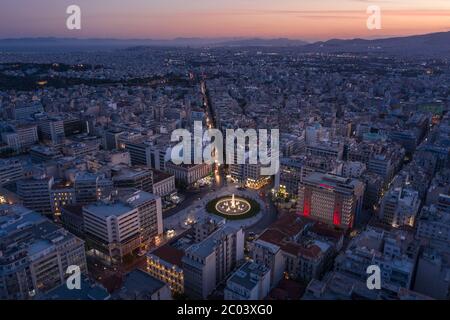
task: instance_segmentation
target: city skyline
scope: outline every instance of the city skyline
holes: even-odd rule
[[[15,300],[147,300],[157,308],[149,313],[200,318],[282,314],[285,306],[299,309],[310,300],[393,300],[450,300],[450,28],[450,0],[341,0],[337,1],[249,0],[210,1],[152,0],[107,1],[3,0],[0,15],[0,304]],[[171,304],[154,304],[159,300],[172,300]]]
[[[315,3],[288,0],[282,1],[263,0],[258,2],[257,9],[253,1],[243,0],[234,0],[219,4],[204,0],[196,1],[187,9],[180,0],[160,1],[151,1],[131,0],[125,11],[118,1],[98,1],[94,4],[84,0],[78,2],[43,0],[37,5],[27,5],[24,0],[14,1],[7,0],[2,5],[2,18],[0,22],[0,38],[45,37],[100,38],[135,39],[171,39],[179,37],[218,38],[226,37],[247,38],[281,38],[299,39],[311,42],[336,38],[365,38],[369,39],[412,35],[446,31],[450,30],[448,19],[450,15],[450,3],[444,0],[422,1],[415,0],[411,1],[400,0],[382,1],[344,0],[337,4],[333,1],[325,0]],[[65,23],[68,16],[66,8],[73,3],[81,8],[82,30],[68,30]],[[371,5],[378,5],[381,10],[382,26],[380,30],[368,30],[366,23],[368,17],[367,8]]]

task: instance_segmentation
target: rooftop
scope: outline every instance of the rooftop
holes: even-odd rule
[[[159,196],[155,195],[154,194],[139,190],[128,196],[123,198],[123,201],[130,205],[134,207],[141,205],[141,204],[151,200],[155,200],[159,198]]]
[[[169,178],[173,176],[169,174],[158,170],[153,170],[153,182],[156,183],[158,182]]]
[[[109,300],[110,296],[107,290],[101,285],[89,280],[85,277],[82,277],[81,284],[81,288],[78,290],[70,290],[65,283],[59,286],[45,294],[41,299],[58,300]]]
[[[231,234],[236,232],[237,230],[227,225],[225,225],[214,232],[201,242],[193,245],[186,250],[200,257],[205,258],[209,256],[213,252],[216,245],[218,239],[222,238],[224,234],[225,235]]]
[[[239,268],[229,279],[228,282],[244,287],[249,290],[253,290],[252,289],[259,284],[258,283],[259,278],[265,276],[271,270],[264,265],[258,264],[254,262],[247,262]]]
[[[83,207],[84,206],[78,205],[67,205],[62,208],[63,213],[64,212],[68,212],[75,215],[80,216],[82,215]]]
[[[304,179],[304,183],[312,183],[322,188],[328,189],[332,189],[341,187],[350,188],[348,187],[354,188],[359,185],[363,183],[358,180],[350,178],[343,177],[331,174],[315,172],[313,172]]]
[[[117,297],[124,298],[129,297],[138,298],[153,294],[165,286],[165,283],[155,278],[149,274],[139,269],[136,269],[126,275],[121,290],[115,294],[119,296]]]
[[[175,265],[181,267],[182,265],[182,258],[184,255],[184,251],[173,247],[169,244],[166,244],[149,253],[151,255],[158,257],[163,260],[173,265]]]
[[[100,201],[93,204],[87,205],[82,209],[97,216],[105,218],[112,216],[118,217],[126,214],[133,210],[134,210],[130,205],[118,201],[114,202],[100,202]]]
[[[39,214],[24,207],[19,205],[2,204],[0,207],[0,237],[16,230],[19,230],[27,226],[30,226],[48,220]]]

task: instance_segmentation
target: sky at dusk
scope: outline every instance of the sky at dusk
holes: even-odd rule
[[[121,38],[142,38],[165,39],[179,37],[259,37],[267,38],[282,37],[311,41],[335,38],[352,38],[356,37],[369,38],[429,33],[450,30],[450,0],[255,0],[93,0],[0,0],[0,38],[34,37]],[[67,30],[66,25],[66,7],[73,4],[80,6],[82,15],[81,30]],[[369,31],[366,26],[367,7],[372,4],[380,6],[382,13],[382,29]]]

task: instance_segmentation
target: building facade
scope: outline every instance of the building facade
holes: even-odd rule
[[[0,205],[0,221],[3,227],[0,236],[0,299],[30,299],[40,293],[44,293],[64,283],[70,274],[66,273],[69,266],[74,265],[79,267],[82,274],[87,272],[84,242],[72,234],[54,224],[49,220],[37,213],[19,205]]]
[[[302,181],[299,188],[298,209],[300,215],[307,217],[346,229],[353,227],[356,217],[361,213],[364,193],[364,185],[361,181],[354,179],[341,177],[336,175],[317,173],[312,173]]]
[[[227,226],[223,226],[214,232],[204,240],[191,246],[186,250],[185,255],[182,260],[183,264],[184,276],[185,292],[187,296],[193,299],[203,299],[207,298],[221,281],[241,262],[244,257],[244,233],[242,228],[236,229]]]

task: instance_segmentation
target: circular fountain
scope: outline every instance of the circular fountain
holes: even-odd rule
[[[240,197],[236,199],[235,195],[233,194],[231,198],[225,198],[221,199],[217,202],[215,206],[216,210],[222,214],[227,215],[241,215],[246,213],[250,211],[251,207],[250,203],[246,200]]]
[[[259,206],[256,201],[232,194],[231,196],[227,196],[212,200],[208,203],[207,207],[207,211],[224,217],[228,219],[245,219],[259,212]]]

